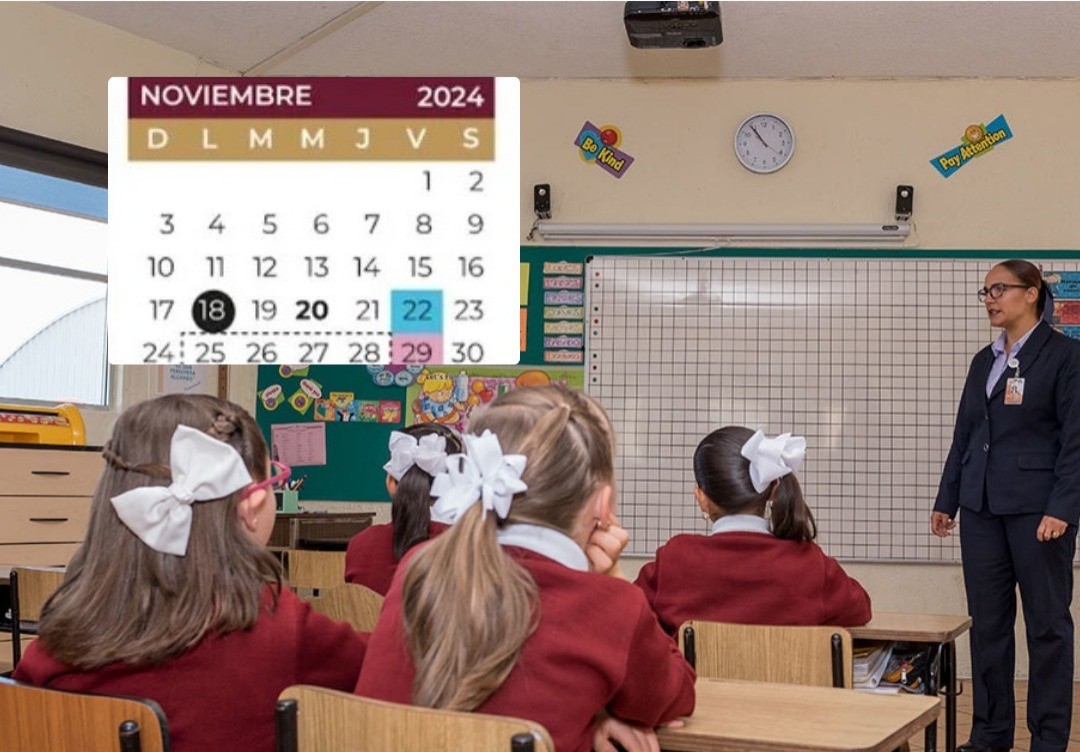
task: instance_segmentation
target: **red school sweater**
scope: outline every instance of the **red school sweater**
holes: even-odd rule
[[[369,636],[355,632],[347,624],[334,622],[314,611],[289,590],[283,591],[273,612],[268,588],[264,612],[250,630],[208,636],[186,652],[159,665],[130,665],[118,662],[84,672],[56,661],[43,647],[40,640],[32,642],[14,672],[13,679],[33,685],[82,693],[116,695],[151,699],[160,704],[166,716],[172,752],[272,752],[274,748],[274,709],[279,692],[294,684],[310,684],[348,691],[355,686]]]
[[[366,528],[351,539],[348,545],[345,560],[345,582],[362,585],[384,596],[388,592],[399,562],[393,555],[393,524],[384,524]],[[429,539],[433,538],[445,531],[450,526],[432,521],[429,526]]]
[[[709,536],[686,534],[676,536],[657,551],[655,560],[642,568],[635,584],[641,588],[665,630],[672,634],[683,622],[694,619],[746,624],[855,626],[867,623],[871,617],[871,605],[868,593],[815,543],[791,541],[756,532],[726,532]]]
[[[591,748],[594,716],[605,707],[615,717],[650,727],[693,713],[695,674],[670,638],[661,629],[641,593],[628,582],[608,576],[573,570],[544,556],[508,546],[504,550],[529,572],[539,589],[539,626],[524,644],[518,662],[502,686],[479,707],[476,712],[534,720],[547,728],[558,752],[588,752]],[[357,695],[410,705],[414,668],[403,637],[401,590],[403,576],[396,577],[389,593],[356,688]]]

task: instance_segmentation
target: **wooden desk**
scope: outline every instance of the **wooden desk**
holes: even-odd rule
[[[699,678],[696,685],[697,703],[694,715],[686,719],[684,728],[657,730],[661,749],[674,752],[891,752],[936,719],[941,700],[921,695],[887,696],[858,693],[850,690]]]
[[[281,550],[307,548],[344,551],[350,538],[369,526],[374,518],[374,513],[368,512],[336,513],[302,512],[300,513],[278,513],[268,546],[272,550]]]
[[[929,667],[928,690],[933,695],[944,694],[946,715],[945,752],[955,752],[957,717],[956,697],[959,693],[956,672],[955,640],[971,627],[972,620],[969,616],[890,613],[875,613],[870,623],[864,626],[848,628],[854,639],[885,641],[901,641],[927,644],[927,663]],[[928,727],[926,733],[925,752],[934,752],[937,748],[936,727]]]

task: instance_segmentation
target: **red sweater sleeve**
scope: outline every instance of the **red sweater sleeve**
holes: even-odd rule
[[[296,605],[298,622],[296,631],[297,667],[297,682],[351,692],[356,685],[367,646],[370,634],[356,632],[347,623],[333,621],[321,614],[315,612],[308,603],[299,601]]]
[[[608,705],[610,712],[618,718],[649,727],[653,727],[692,713],[695,705],[695,687],[696,675],[693,668],[687,663],[671,637],[664,633],[651,610],[641,603],[622,684]]]
[[[825,567],[822,594],[823,624],[838,626],[862,626],[871,620],[871,600],[864,588],[844,571],[836,560],[823,554]]]
[[[660,550],[657,550],[654,560],[644,565],[640,570],[634,584],[643,592],[650,606],[655,612],[656,608],[655,600],[657,595],[658,587],[658,574]]]

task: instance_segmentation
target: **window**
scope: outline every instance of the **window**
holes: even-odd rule
[[[0,127],[0,323],[0,401],[10,399],[106,405],[108,393],[105,304],[106,263],[107,163],[103,154]]]

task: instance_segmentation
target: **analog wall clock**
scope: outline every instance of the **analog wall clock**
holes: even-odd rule
[[[763,174],[778,171],[788,163],[793,155],[795,144],[794,134],[787,122],[777,115],[766,113],[757,113],[748,117],[741,123],[736,132],[734,142],[735,153],[740,163],[750,171]]]

